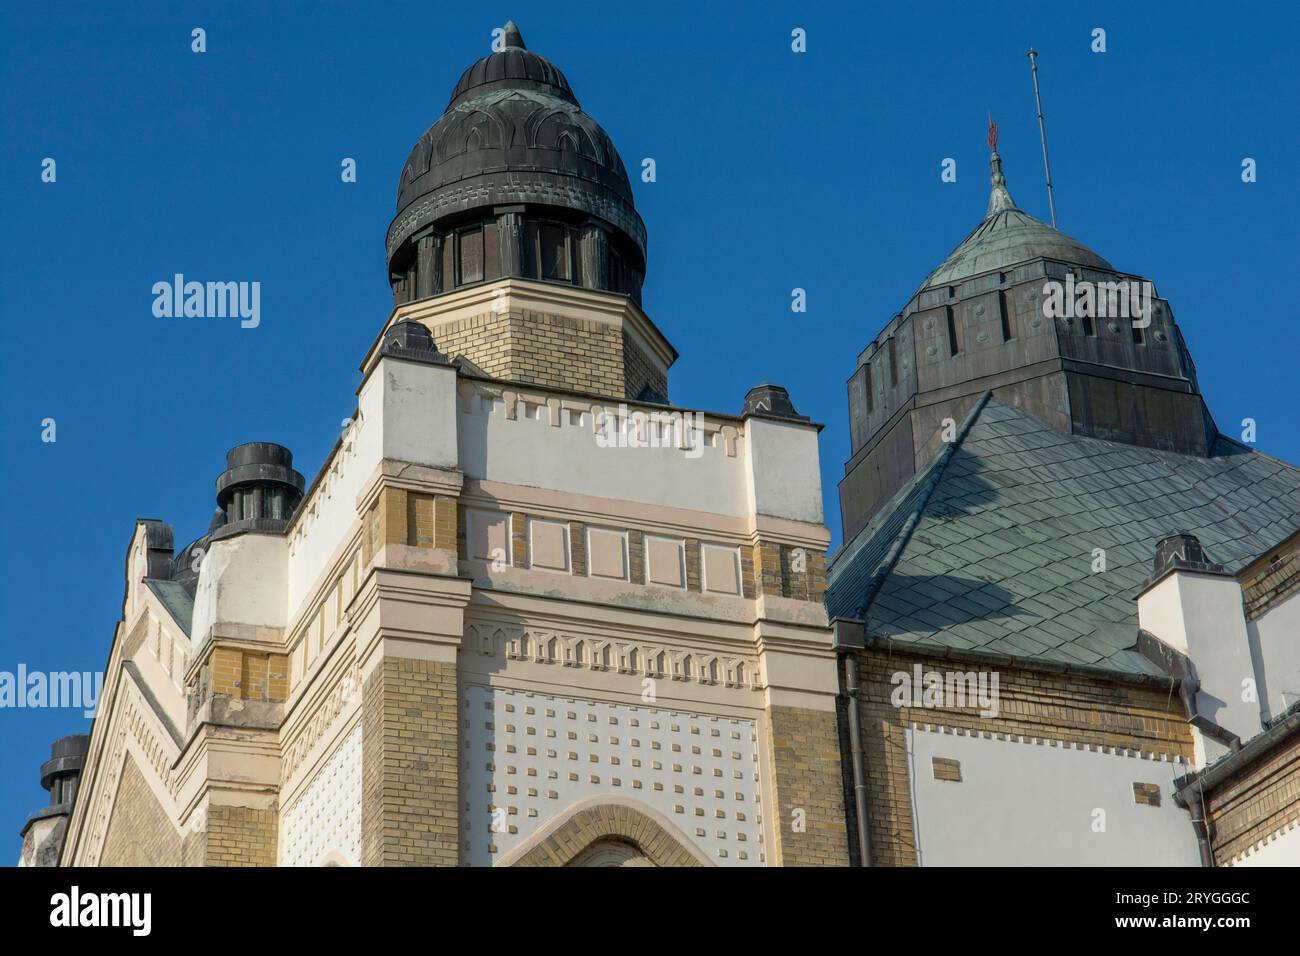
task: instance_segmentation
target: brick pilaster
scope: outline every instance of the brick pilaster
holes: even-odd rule
[[[363,682],[363,863],[368,866],[454,866],[459,864],[458,690],[455,663],[386,657]]]
[[[773,705],[769,710],[770,753],[773,770],[776,814],[773,827],[777,832],[774,864],[785,866],[847,866],[849,862],[838,727],[835,712]]]

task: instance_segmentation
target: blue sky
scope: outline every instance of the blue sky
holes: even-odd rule
[[[584,4],[514,0],[509,4],[33,4],[0,12],[1,97],[0,360],[5,386],[0,428],[0,520],[6,536],[0,576],[0,671],[102,669],[122,605],[124,555],[135,517],[164,518],[186,542],[206,529],[225,449],[249,439],[286,443],[309,481],[353,407],[358,362],[391,310],[382,243],[408,149],[439,115],[460,72],[488,49],[491,28],[513,16],[529,45],[564,69],[585,109],[605,125],[632,171],[653,156],[659,181],[633,185],[650,237],[645,308],[682,354],[670,377],[676,404],[735,413],[749,387],[765,379],[787,385],[800,412],[826,423],[821,446],[827,521],[839,542],[836,486],[848,451],[845,383],[859,351],[983,214],[988,188],[985,113],[998,120],[1009,187],[1022,209],[1047,218],[1026,48],[1038,48],[1060,226],[1123,270],[1147,276],[1171,302],[1219,428],[1236,435],[1245,416],[1257,419],[1260,450],[1300,462],[1296,375],[1300,334],[1289,294],[1297,272],[1297,79],[1293,65],[1299,22],[1294,4],[1041,4]],[[77,711],[0,710],[0,827],[16,860],[19,826],[44,800],[35,777],[52,738],[88,727]],[[154,318],[150,287],[180,272],[197,279],[260,281],[262,325],[246,331],[235,320]],[[808,312],[790,313],[791,288],[807,289]],[[807,29],[808,53],[791,53],[790,30]],[[340,182],[342,158],[357,159],[358,183]],[[189,51],[193,27],[207,30],[207,53]],[[1257,160],[1258,182],[1241,183],[1242,158]],[[957,159],[957,183],[940,182],[943,158]],[[44,157],[57,160],[57,183],[39,181]],[[1106,29],[1107,52],[1090,52],[1092,28]],[[57,443],[41,443],[41,421],[57,420]]]

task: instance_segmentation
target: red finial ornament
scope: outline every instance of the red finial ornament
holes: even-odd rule
[[[996,152],[998,136],[998,126],[991,118],[991,112],[988,119],[988,143],[990,150]]]

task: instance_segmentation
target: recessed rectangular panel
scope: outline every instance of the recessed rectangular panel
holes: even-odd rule
[[[529,519],[531,567],[546,570],[565,572],[569,570],[568,526],[562,523]]]
[[[739,550],[734,547],[704,544],[702,548],[704,571],[704,587],[706,591],[718,593],[740,594]]]
[[[684,551],[684,542],[679,539],[671,539],[646,536],[645,540],[647,563],[647,579],[649,583],[680,588],[685,586]]]
[[[627,580],[627,546],[625,533],[595,528],[589,528],[588,533],[588,556],[589,572],[591,576],[621,580]]]
[[[509,562],[509,553],[508,516],[501,513],[481,511],[467,511],[471,552],[471,557],[483,560]]]

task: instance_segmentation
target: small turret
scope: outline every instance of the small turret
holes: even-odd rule
[[[227,453],[227,468],[216,481],[217,506],[225,513],[224,527],[260,520],[287,521],[301,499],[304,486],[304,477],[292,468],[293,454],[284,446],[266,442],[250,442],[235,447]]]
[[[67,826],[76,797],[89,745],[89,737],[85,735],[71,735],[56,740],[51,746],[51,758],[42,765],[40,771],[41,786],[49,792],[49,805],[32,815],[22,829],[23,845],[19,866],[57,866]]]

